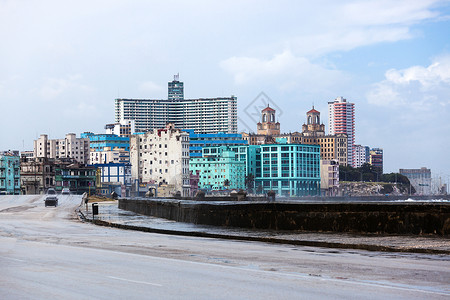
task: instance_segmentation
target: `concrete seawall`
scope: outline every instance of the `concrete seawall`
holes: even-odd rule
[[[283,202],[249,202],[245,201],[233,202],[215,202],[163,199],[136,200],[120,199],[118,208],[146,215],[164,218],[181,222],[209,225],[247,228],[281,230],[327,231],[336,232],[407,234],[431,234],[446,235],[450,234],[450,203],[437,202],[401,203],[307,203]]]

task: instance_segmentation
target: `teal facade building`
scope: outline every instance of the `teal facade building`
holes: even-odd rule
[[[20,159],[18,151],[13,152],[9,151],[7,152],[0,153],[0,194],[7,194],[20,195]]]
[[[237,160],[236,153],[227,147],[223,146],[221,147],[209,147],[203,149],[203,157],[199,158],[190,158],[189,170],[194,174],[199,170],[199,177],[198,188],[209,191],[214,191],[230,189],[245,189],[245,162]]]
[[[233,188],[246,189],[245,183],[245,179],[252,174],[253,180],[249,187],[258,193],[266,193],[271,190],[275,191],[278,196],[311,196],[320,195],[320,146],[316,145],[294,144],[267,144],[265,145],[249,145],[226,147],[206,147],[202,149],[202,160],[198,158],[191,158],[190,170],[199,170],[200,174],[200,179],[199,188],[204,188],[208,189],[208,185],[203,183],[208,182],[210,174],[219,174],[227,176],[232,176],[232,172],[242,172],[241,185]],[[228,165],[239,164],[239,168],[233,169],[229,166],[229,173],[223,174],[216,170],[219,165],[210,163],[215,162],[226,155]],[[213,189],[226,189],[218,182]],[[230,151],[235,154],[231,156]],[[200,160],[203,164],[200,167]]]
[[[129,152],[130,143],[130,139],[127,137],[121,137],[114,134],[95,134],[91,132],[85,132],[80,134],[80,138],[88,138],[90,142],[90,147],[91,151],[104,151],[107,147],[111,149],[118,148],[123,149]]]
[[[294,144],[272,144],[270,145],[261,145],[261,163],[262,173],[255,177],[257,189],[261,189],[265,192],[272,190],[281,196],[311,196],[320,195],[320,146],[316,145]]]

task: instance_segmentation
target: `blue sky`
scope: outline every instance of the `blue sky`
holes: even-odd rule
[[[430,167],[435,176],[450,176],[450,163],[447,156],[450,142],[450,1],[386,1],[101,1],[0,1],[0,74],[1,128],[0,149],[31,150],[33,139],[46,132],[52,138],[60,138],[71,131],[78,135],[85,131],[104,133],[104,125],[114,121],[114,98],[166,98],[168,83],[177,72],[185,82],[185,98],[228,96],[237,95],[241,131],[256,131],[256,125],[246,112],[260,93],[264,92],[279,109],[281,128],[284,132],[299,131],[312,104],[322,113],[322,121],[327,125],[326,105],[339,95],[356,104],[356,143],[385,149],[385,171],[389,172],[404,168]]]

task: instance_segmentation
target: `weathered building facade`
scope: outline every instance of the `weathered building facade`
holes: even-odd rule
[[[143,184],[165,184],[173,186],[173,194],[179,191],[184,198],[190,195],[189,191],[190,187],[189,176],[189,134],[179,129],[176,129],[174,125],[169,123],[165,128],[157,129],[140,134],[132,135],[130,139],[130,159],[132,167],[131,171],[133,184],[137,186]]]

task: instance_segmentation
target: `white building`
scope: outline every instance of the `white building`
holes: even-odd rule
[[[354,103],[347,102],[347,100],[342,97],[338,97],[332,102],[328,102],[329,126],[329,131],[330,135],[342,134],[346,134],[348,139],[347,142],[348,151],[347,156],[348,165],[355,167],[354,147],[355,139],[355,122]]]
[[[91,151],[90,154],[90,164],[92,165],[97,164],[120,163],[128,163],[129,161],[129,152],[121,148],[115,147],[117,148],[111,149],[111,147],[105,147],[103,151]]]
[[[148,130],[160,128],[164,127],[169,122],[175,124],[176,128],[188,129],[192,129],[197,133],[237,133],[237,98],[233,96],[226,98],[209,98],[174,100],[127,99],[116,99],[115,102],[116,123],[123,119],[130,119],[135,120],[135,124],[136,132],[144,132]]]
[[[178,129],[175,129],[174,125],[169,123],[164,129],[155,129],[142,134],[135,134],[130,137],[130,159],[132,166],[132,177],[133,183],[137,180],[139,184],[162,184],[173,185],[173,194],[180,191],[182,196],[189,196],[190,183],[189,178],[189,134]]]
[[[135,133],[135,121],[133,120],[122,119],[117,122],[118,123],[109,124],[105,125],[106,134],[114,134],[121,137],[129,137],[133,134]]]
[[[370,159],[370,147],[366,146],[358,145],[354,145],[354,149],[355,157],[354,155],[355,168],[358,168],[362,166],[363,164],[368,163],[369,163]]]
[[[88,138],[76,138],[76,135],[73,133],[68,133],[64,139],[48,139],[48,136],[46,134],[42,134],[38,139],[34,141],[34,157],[55,158],[57,159],[62,158],[73,158],[78,162],[82,164],[89,164],[90,155],[89,157],[90,149],[90,142]]]
[[[337,160],[324,160],[320,159],[320,165],[321,171],[320,169],[321,183],[321,192],[323,196],[336,196],[338,192],[339,186],[339,164]]]
[[[144,132],[148,130],[156,129],[165,127],[167,123],[173,123],[177,128],[184,129],[192,129],[196,134],[209,133],[237,133],[237,100],[236,96],[212,98],[184,99],[184,91],[183,82],[178,81],[178,76],[176,76],[173,81],[168,84],[168,100],[154,99],[115,99],[115,122],[120,122],[123,120],[135,120],[135,132]]]
[[[98,169],[100,176],[100,183],[101,181],[100,191],[102,195],[110,195],[113,191],[116,192],[119,197],[126,197],[130,196],[131,186],[132,186],[131,175],[131,165],[128,163],[109,163],[105,164],[99,164],[95,165]]]

